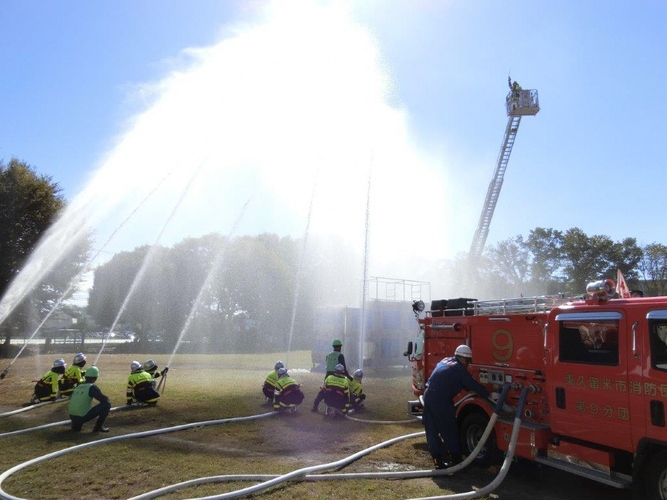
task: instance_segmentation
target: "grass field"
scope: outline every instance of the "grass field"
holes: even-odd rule
[[[125,499],[168,485],[202,477],[237,474],[283,474],[306,467],[332,462],[384,441],[423,430],[418,422],[408,422],[406,401],[412,398],[409,369],[399,368],[367,372],[363,384],[368,397],[366,410],[355,415],[356,419],[397,422],[392,424],[364,423],[347,419],[333,420],[308,411],[323,379],[323,373],[310,373],[310,352],[290,353],[291,375],[302,384],[306,399],[295,414],[192,427],[185,430],[136,439],[123,440],[85,448],[24,469],[10,476],[1,484],[4,491],[16,497],[35,499]],[[101,439],[186,424],[270,413],[272,408],[265,406],[260,387],[276,360],[284,355],[177,355],[172,362],[161,400],[155,408],[141,408],[111,413],[106,423],[112,430],[107,434],[93,434],[89,422],[81,433],[72,433],[66,425],[0,438],[0,471],[49,453]],[[452,476],[404,480],[366,479],[284,483],[252,496],[267,499],[397,499],[435,496],[482,487],[494,478],[493,471],[471,468]],[[559,500],[585,494],[587,498],[621,499],[615,490],[589,482],[581,483],[565,475],[576,488],[552,497],[542,487],[554,480],[555,490],[562,490],[562,475],[526,470],[513,474],[491,498]],[[340,472],[372,472],[431,469],[423,437],[400,442],[361,458]],[[15,410],[31,396],[34,381],[51,367],[53,355],[18,358],[0,385],[0,413]],[[101,357],[99,387],[111,398],[113,407],[123,406],[131,355],[107,355]],[[56,403],[0,419],[0,434],[67,419],[66,403]],[[239,481],[194,486],[160,497],[167,499],[194,498],[216,495],[257,484]],[[152,356],[162,369],[169,357],[141,355],[140,362]]]

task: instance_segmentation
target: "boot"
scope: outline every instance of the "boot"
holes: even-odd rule
[[[314,406],[311,408],[311,412],[316,413],[318,412],[318,408]]]
[[[438,470],[446,468],[445,467],[445,463],[444,463],[442,458],[440,457],[432,456],[433,462],[433,468]]]
[[[93,432],[100,432],[107,433],[111,430],[107,427],[105,427],[100,425],[96,425],[93,430]]]

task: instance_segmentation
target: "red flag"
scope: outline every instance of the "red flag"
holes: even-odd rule
[[[616,293],[622,298],[630,298],[630,291],[626,283],[622,273],[620,270],[617,270]]]

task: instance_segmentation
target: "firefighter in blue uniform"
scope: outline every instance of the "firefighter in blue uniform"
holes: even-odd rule
[[[437,470],[462,462],[461,446],[453,398],[464,389],[475,392],[486,399],[489,395],[488,391],[472,377],[467,368],[472,358],[472,352],[469,346],[461,345],[456,348],[454,357],[445,358],[438,363],[427,381],[424,396],[424,411],[422,421],[424,425],[428,449],[433,459],[434,466]],[[448,450],[449,456],[444,456],[443,449]]]

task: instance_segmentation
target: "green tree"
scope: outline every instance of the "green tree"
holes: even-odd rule
[[[643,252],[643,256],[638,265],[638,269],[644,282],[645,290],[646,294],[650,296],[662,296],[667,295],[667,246],[654,242],[644,247]]]
[[[166,347],[174,347],[188,317],[188,327],[183,341],[232,352],[283,349],[287,347],[294,307],[297,273],[301,249],[301,241],[270,234],[241,237],[229,240],[219,235],[212,234],[199,238],[189,238],[172,247],[151,250],[151,259],[146,260],[148,246],[117,255],[97,269],[89,296],[88,312],[101,325],[109,326],[117,316],[132,286],[134,291],[121,317],[121,323],[132,325],[136,333],[162,332]],[[295,320],[294,346],[299,345],[298,340],[308,332],[307,322],[311,317],[307,312],[312,309],[315,274],[312,270],[302,273],[302,290]],[[139,281],[135,282],[142,266],[146,266]]]
[[[634,238],[627,238],[615,243],[607,236],[602,235],[588,236],[580,228],[572,228],[564,233],[553,229],[537,228],[530,232],[528,238],[517,236],[490,246],[485,253],[481,271],[489,296],[550,295],[564,292],[568,295],[578,295],[584,293],[586,285],[592,281],[607,278],[615,279],[617,270],[621,270],[629,284],[637,285],[638,266],[644,254]]]
[[[563,263],[562,249],[563,241],[563,232],[554,229],[537,227],[530,232],[524,244],[531,256],[531,268],[530,273],[531,287],[535,294],[543,294],[552,295],[563,291],[564,281],[561,271]]]
[[[0,295],[4,296],[13,279],[24,269],[32,253],[42,237],[57,218],[65,203],[60,187],[48,176],[37,174],[30,165],[13,158],[7,165],[0,161]],[[36,321],[59,301],[69,289],[70,294],[76,291],[75,287],[71,287],[72,279],[80,273],[87,260],[90,243],[87,238],[76,243],[50,272],[33,288],[33,292],[14,308],[13,312],[3,323],[5,343],[9,343],[13,331],[25,330],[32,319]]]
[[[496,294],[495,289],[500,287],[509,296],[518,296],[523,293],[529,293],[526,289],[529,279],[530,263],[529,252],[521,235],[500,242],[488,248],[484,260],[486,269],[483,274],[488,274],[484,281],[491,285],[491,294]]]

